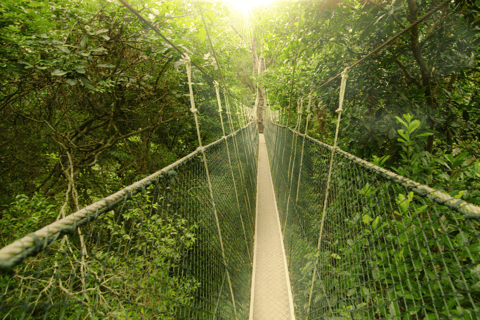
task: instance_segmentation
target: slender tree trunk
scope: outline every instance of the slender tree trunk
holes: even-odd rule
[[[263,118],[263,109],[265,105],[265,97],[264,92],[257,80],[256,87],[256,97],[257,114],[259,133],[263,133],[264,129]],[[263,56],[262,58],[263,50],[263,44],[260,45],[260,53],[257,58],[255,49],[256,45],[256,38],[253,38],[252,43],[253,72],[254,77],[256,73],[259,78],[263,72]]]
[[[435,108],[435,103],[432,90],[431,81],[431,74],[430,69],[424,59],[422,54],[421,47],[419,43],[419,25],[417,25],[410,30],[410,43],[412,52],[415,59],[419,68],[421,73],[422,83],[422,87],[425,88],[425,95],[427,104],[430,108],[430,111],[432,114]],[[407,0],[408,6],[408,15],[410,22],[415,22],[418,18],[418,5],[417,0]],[[426,151],[432,152],[433,147],[434,135],[428,136]],[[432,119],[431,129],[434,130],[435,124]]]

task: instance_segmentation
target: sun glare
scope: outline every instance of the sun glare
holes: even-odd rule
[[[232,4],[239,10],[243,13],[246,14],[255,6],[268,4],[273,2],[275,0],[227,0],[228,2]]]

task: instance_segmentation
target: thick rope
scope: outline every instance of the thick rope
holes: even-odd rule
[[[174,169],[183,163],[197,156],[200,151],[198,149],[193,152],[147,177],[125,188],[70,215],[30,234],[0,249],[0,270],[7,270],[12,268],[19,264],[28,257],[34,256],[40,252],[50,244],[56,240],[62,235],[72,233],[76,228],[84,225],[91,221],[96,219],[102,214],[109,211],[121,202],[129,199],[134,195],[141,192],[154,183],[163,177],[172,175]],[[224,138],[215,141],[204,147],[205,151],[222,142]],[[242,130],[247,128],[243,128],[229,134],[226,139],[232,137]]]
[[[339,107],[336,111],[338,114],[334,144],[331,150],[331,154],[327,181],[324,201],[323,205],[322,216],[317,247],[316,257],[318,256],[321,246],[325,219],[326,215],[326,211],[328,200],[333,164],[334,155],[337,148],[338,135],[342,112],[346,85],[347,75],[349,69],[347,66],[342,73],[342,78],[340,90]],[[306,320],[309,318],[311,304],[313,293],[314,284],[317,271],[318,260],[315,258],[314,269],[311,285],[308,304]]]
[[[225,267],[225,271],[227,274],[227,278],[229,286],[234,310],[235,318],[238,319],[237,315],[236,306],[234,295],[227,264],[221,230],[214,197],[208,165],[201,139],[201,134],[198,119],[197,111],[195,104],[192,83],[191,65],[191,61],[188,55],[184,54],[184,59],[186,62],[186,68],[188,80],[189,93],[191,105],[191,109],[190,110],[194,116],[196,128],[199,144],[199,150],[201,151],[206,172],[207,181],[211,199],[212,203],[213,212],[215,217],[219,239],[220,244],[222,252],[222,256]]]
[[[307,109],[307,117],[306,121],[305,132],[303,136],[302,146],[300,162],[298,180],[297,185],[296,202],[298,201],[299,193],[300,188],[299,188],[301,180],[301,174],[303,165],[303,161],[305,144],[305,140],[306,136],[308,133],[309,121],[311,117],[312,113],[311,112],[311,104],[312,96],[313,95],[309,94],[309,99]]]
[[[295,203],[298,203],[299,191],[300,190],[301,176],[303,166],[303,162],[305,145],[305,139],[308,132],[309,122],[311,115],[311,106],[312,96],[310,93],[306,112],[307,114],[306,124],[305,129],[305,134],[303,135],[302,144],[301,154],[300,158],[299,171],[297,185],[296,195],[295,199]],[[292,225],[292,230],[294,230],[296,221],[296,216],[294,213],[294,217]],[[292,242],[290,249],[290,258],[289,260],[291,261],[292,248],[293,244]]]
[[[301,99],[297,110],[298,115],[293,137],[291,150],[294,150],[290,154],[288,173],[287,172],[288,185],[286,194],[287,198],[287,204],[286,208],[287,212],[290,204],[291,192],[293,181],[293,177],[295,166],[297,151],[297,142],[300,129],[303,111],[303,99]],[[286,217],[284,224],[283,231],[284,235],[288,219]]]
[[[218,82],[215,81],[214,86],[215,84],[216,95],[217,99],[219,116],[221,121],[221,125],[227,151],[228,160],[229,166],[237,203],[238,212],[240,219],[244,236],[245,242],[246,247],[250,261],[251,262],[250,251],[247,238],[246,231],[241,211],[240,203],[235,179],[231,159],[228,141],[226,138],[224,125],[222,113],[223,112],[222,108]]]
[[[239,172],[242,185],[246,185],[246,181],[242,165],[240,159],[240,153],[236,136],[234,136],[233,139],[234,145],[234,149],[237,160],[237,168]],[[231,114],[231,110],[229,100],[227,95],[224,95],[225,99],[226,110],[229,127],[231,132],[234,130],[234,126]],[[247,205],[247,214],[253,219],[254,216],[251,211],[251,202],[248,193],[244,193],[244,198]],[[244,152],[247,153],[247,148],[244,143]],[[246,161],[248,167],[250,164],[248,158]],[[251,223],[252,229],[254,224],[252,219]],[[251,230],[253,235],[254,230]],[[239,121],[240,127],[242,125]]]

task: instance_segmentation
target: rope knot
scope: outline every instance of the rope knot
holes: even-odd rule
[[[190,110],[191,112],[195,114],[196,113],[198,112],[198,109],[194,107],[193,106]]]
[[[212,82],[214,83],[214,87],[217,88],[219,87],[219,83],[215,80]]]
[[[202,146],[200,146],[196,149],[199,151],[203,154],[204,152],[204,147]]]

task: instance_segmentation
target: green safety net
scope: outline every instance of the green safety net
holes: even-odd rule
[[[204,148],[213,192],[213,200],[207,182],[206,169],[200,149],[162,170],[98,203],[81,210],[70,225],[62,225],[42,238],[36,234],[32,234],[17,242],[17,253],[4,257],[9,248],[2,249],[4,259],[0,259],[0,319],[243,319],[248,315],[255,208],[255,194],[258,141],[257,124],[253,122]],[[224,252],[220,243],[220,234],[222,239]],[[218,224],[214,212],[218,215]]]
[[[284,238],[297,319],[480,319],[480,209],[375,166],[338,149],[334,153],[331,179],[322,234],[318,248],[324,201],[332,147],[284,126],[266,122],[265,133]]]

